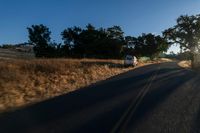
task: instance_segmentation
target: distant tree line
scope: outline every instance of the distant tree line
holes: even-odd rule
[[[36,57],[50,58],[54,57],[55,58],[61,57],[72,58],[113,58],[113,59],[117,58],[121,58],[127,54],[131,54],[137,56],[147,56],[153,58],[158,56],[161,52],[167,51],[169,44],[166,39],[161,36],[157,36],[150,33],[148,34],[143,34],[139,37],[125,36],[123,31],[120,26],[115,26],[107,28],[95,28],[92,24],[88,24],[84,29],[76,26],[64,29],[61,35],[64,44],[58,44],[51,41],[51,33],[48,27],[42,25],[33,25],[27,28],[29,35],[29,42],[34,45],[34,50]]]
[[[191,60],[192,59],[192,55],[190,51],[185,51],[178,53],[175,54],[172,50],[170,53],[165,53],[162,55],[161,56],[166,58],[178,60]]]

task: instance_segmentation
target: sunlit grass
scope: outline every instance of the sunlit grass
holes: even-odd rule
[[[129,70],[133,68],[123,68],[123,60],[109,60],[87,59],[81,59],[83,60],[75,59],[33,59],[29,60],[13,59],[1,59],[0,62],[0,111],[4,111],[12,109],[40,101],[63,94],[70,92],[82,87],[87,86],[97,81],[102,80]]]

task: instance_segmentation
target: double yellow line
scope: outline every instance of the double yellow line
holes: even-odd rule
[[[135,112],[137,108],[142,101],[144,97],[147,93],[148,92],[150,87],[151,87],[152,83],[155,79],[159,70],[160,70],[160,67],[159,67],[155,70],[157,71],[153,74],[152,75],[147,82],[147,83],[141,90],[137,96],[137,97],[132,100],[131,103],[127,109],[123,114],[119,120],[115,125],[113,129],[112,129],[110,133],[124,133],[127,125]]]

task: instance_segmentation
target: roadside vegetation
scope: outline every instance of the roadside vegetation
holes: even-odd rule
[[[107,28],[95,28],[93,25],[89,24],[85,28],[81,28],[76,26],[64,29],[61,33],[61,38],[62,36],[63,43],[52,42],[51,37],[51,32],[49,28],[41,24],[42,25],[33,25],[30,27],[28,27],[29,43],[34,44],[34,50],[36,57],[41,58],[87,58],[110,59],[121,59],[128,54],[133,55],[137,57],[146,56],[150,57],[152,59],[156,57],[161,53],[167,50],[170,45],[168,43],[162,36],[149,33],[147,34],[143,34],[137,37],[128,36],[124,36],[124,32],[120,26],[115,26]]]
[[[7,48],[0,48],[0,59],[34,59],[35,57],[34,53],[32,52],[20,52],[18,51],[14,48],[9,48],[5,47]]]
[[[123,67],[123,60],[115,60],[85,59],[33,59],[29,60],[15,59],[1,59],[0,62],[0,112],[11,110],[20,107],[37,102],[60,95],[73,91],[92,84],[98,81],[104,80],[115,75],[134,69],[131,67]],[[147,64],[154,63],[151,61],[143,61],[145,62],[140,62],[138,66],[142,66]]]
[[[179,66],[187,69],[191,69],[191,61],[189,60],[181,60],[183,61],[179,61],[178,64]]]
[[[163,32],[164,38],[166,38],[170,44],[179,44],[182,52],[180,53],[184,53],[189,54],[191,62],[191,67],[196,70],[200,70],[200,14],[196,15],[190,15],[192,16],[185,15],[181,15],[177,20],[177,24],[172,27],[168,29]]]

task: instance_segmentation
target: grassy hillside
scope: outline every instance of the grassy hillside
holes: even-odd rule
[[[15,59],[0,59],[0,111],[4,111],[12,109],[43,100],[63,94],[91,84],[97,81],[102,80],[123,72],[124,72],[129,70],[133,68],[122,68],[123,60],[99,60],[85,59],[81,60],[75,59],[33,59],[29,60]]]
[[[87,59],[34,59],[34,53],[19,52],[15,50],[5,49],[0,49],[0,112],[8,111],[11,110],[50,98],[67,93],[91,84],[101,80],[104,80],[110,77],[127,71],[134,68],[123,68],[123,60],[109,60]],[[154,62],[148,61],[142,61],[143,63],[139,62],[139,66]]]
[[[19,59],[17,58],[24,59],[30,59],[34,58],[34,53],[22,52],[20,52],[14,49],[6,49],[0,48],[0,60],[2,58],[6,59],[4,58],[10,59],[10,58],[14,59],[12,58],[17,59],[15,58]]]

